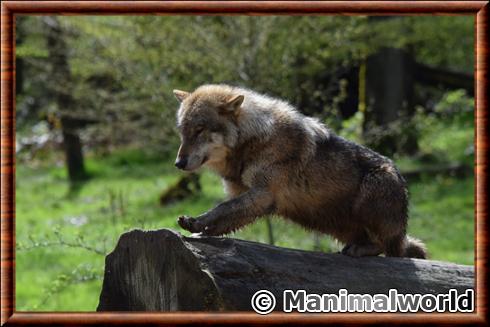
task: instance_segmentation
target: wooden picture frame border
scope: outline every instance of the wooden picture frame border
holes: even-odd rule
[[[360,323],[364,322],[395,323],[488,323],[487,273],[488,253],[488,208],[486,193],[488,185],[488,79],[489,1],[164,1],[2,1],[1,6],[1,323],[18,324],[133,324],[228,323],[266,324],[271,323]],[[103,313],[81,312],[60,313],[56,312],[15,312],[15,21],[15,15],[45,15],[49,14],[72,15],[141,15],[146,14],[169,15],[218,15],[323,15],[327,14],[358,15],[475,15],[475,152],[475,218],[476,312],[469,314],[458,313],[384,314],[324,314],[274,313],[264,316],[253,313],[239,313],[235,312],[217,313],[190,312],[152,313],[107,312]]]

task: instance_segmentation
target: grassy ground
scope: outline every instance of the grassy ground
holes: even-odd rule
[[[96,307],[101,286],[104,261],[104,254],[111,251],[122,232],[136,228],[150,229],[166,227],[181,231],[175,220],[181,214],[196,215],[208,209],[222,199],[223,195],[220,180],[209,173],[204,173],[201,179],[203,190],[202,194],[168,207],[161,207],[158,202],[159,194],[180,176],[170,161],[149,157],[136,152],[125,152],[105,158],[88,158],[87,166],[92,175],[91,179],[78,189],[70,189],[66,181],[65,170],[61,165],[37,166],[22,164],[17,165],[16,208],[16,234],[17,242],[16,265],[16,310],[30,310],[93,311]],[[466,264],[473,264],[474,235],[473,201],[473,178],[459,179],[432,176],[410,184],[411,199],[409,233],[426,242],[432,259],[449,261]],[[275,245],[309,250],[315,248],[325,251],[336,251],[340,246],[324,235],[318,238],[296,226],[278,219],[273,219]],[[265,221],[259,221],[236,234],[235,237],[264,242],[269,241]]]

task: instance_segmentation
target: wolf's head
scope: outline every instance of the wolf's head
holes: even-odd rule
[[[206,164],[212,167],[220,167],[230,150],[237,143],[238,132],[236,120],[245,96],[233,92],[233,88],[219,85],[205,85],[191,93],[178,90],[172,91],[181,104],[177,114],[177,125],[181,139],[181,143],[175,163],[175,167],[188,171],[193,171]]]

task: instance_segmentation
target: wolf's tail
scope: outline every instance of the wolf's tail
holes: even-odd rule
[[[427,253],[426,248],[422,241],[404,234],[401,234],[389,240],[385,244],[385,252],[386,256],[393,257],[403,257],[414,258],[427,259]]]
[[[409,237],[411,236],[406,236],[404,240],[403,253],[403,257],[415,258],[426,259],[427,257],[427,251],[425,246],[423,242],[415,238]]]

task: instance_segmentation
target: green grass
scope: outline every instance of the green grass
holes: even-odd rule
[[[448,261],[465,264],[474,264],[474,182],[472,178],[462,180],[438,176],[427,178],[417,183],[413,183],[410,187],[411,198],[409,228],[410,233],[424,240],[428,248],[431,259]]]
[[[26,164],[17,164],[16,205],[16,310],[67,311],[92,311],[96,308],[101,287],[104,262],[104,255],[113,249],[120,234],[133,228],[151,229],[167,227],[183,232],[176,223],[176,218],[181,214],[196,215],[209,209],[224,197],[221,184],[217,177],[206,171],[201,178],[203,189],[202,194],[168,207],[161,207],[158,200],[160,193],[180,176],[169,160],[126,151],[105,158],[89,157],[86,164],[92,178],[77,189],[69,189],[64,168],[55,164],[34,167]],[[431,178],[410,184],[411,199],[409,233],[426,242],[432,259],[473,265],[474,233],[473,179]],[[340,246],[327,236],[321,236],[318,243],[312,234],[295,225],[276,218],[273,222],[275,245],[311,250],[316,246],[323,251],[337,251]],[[265,220],[261,220],[237,233],[234,237],[263,242],[268,242],[268,237]]]

